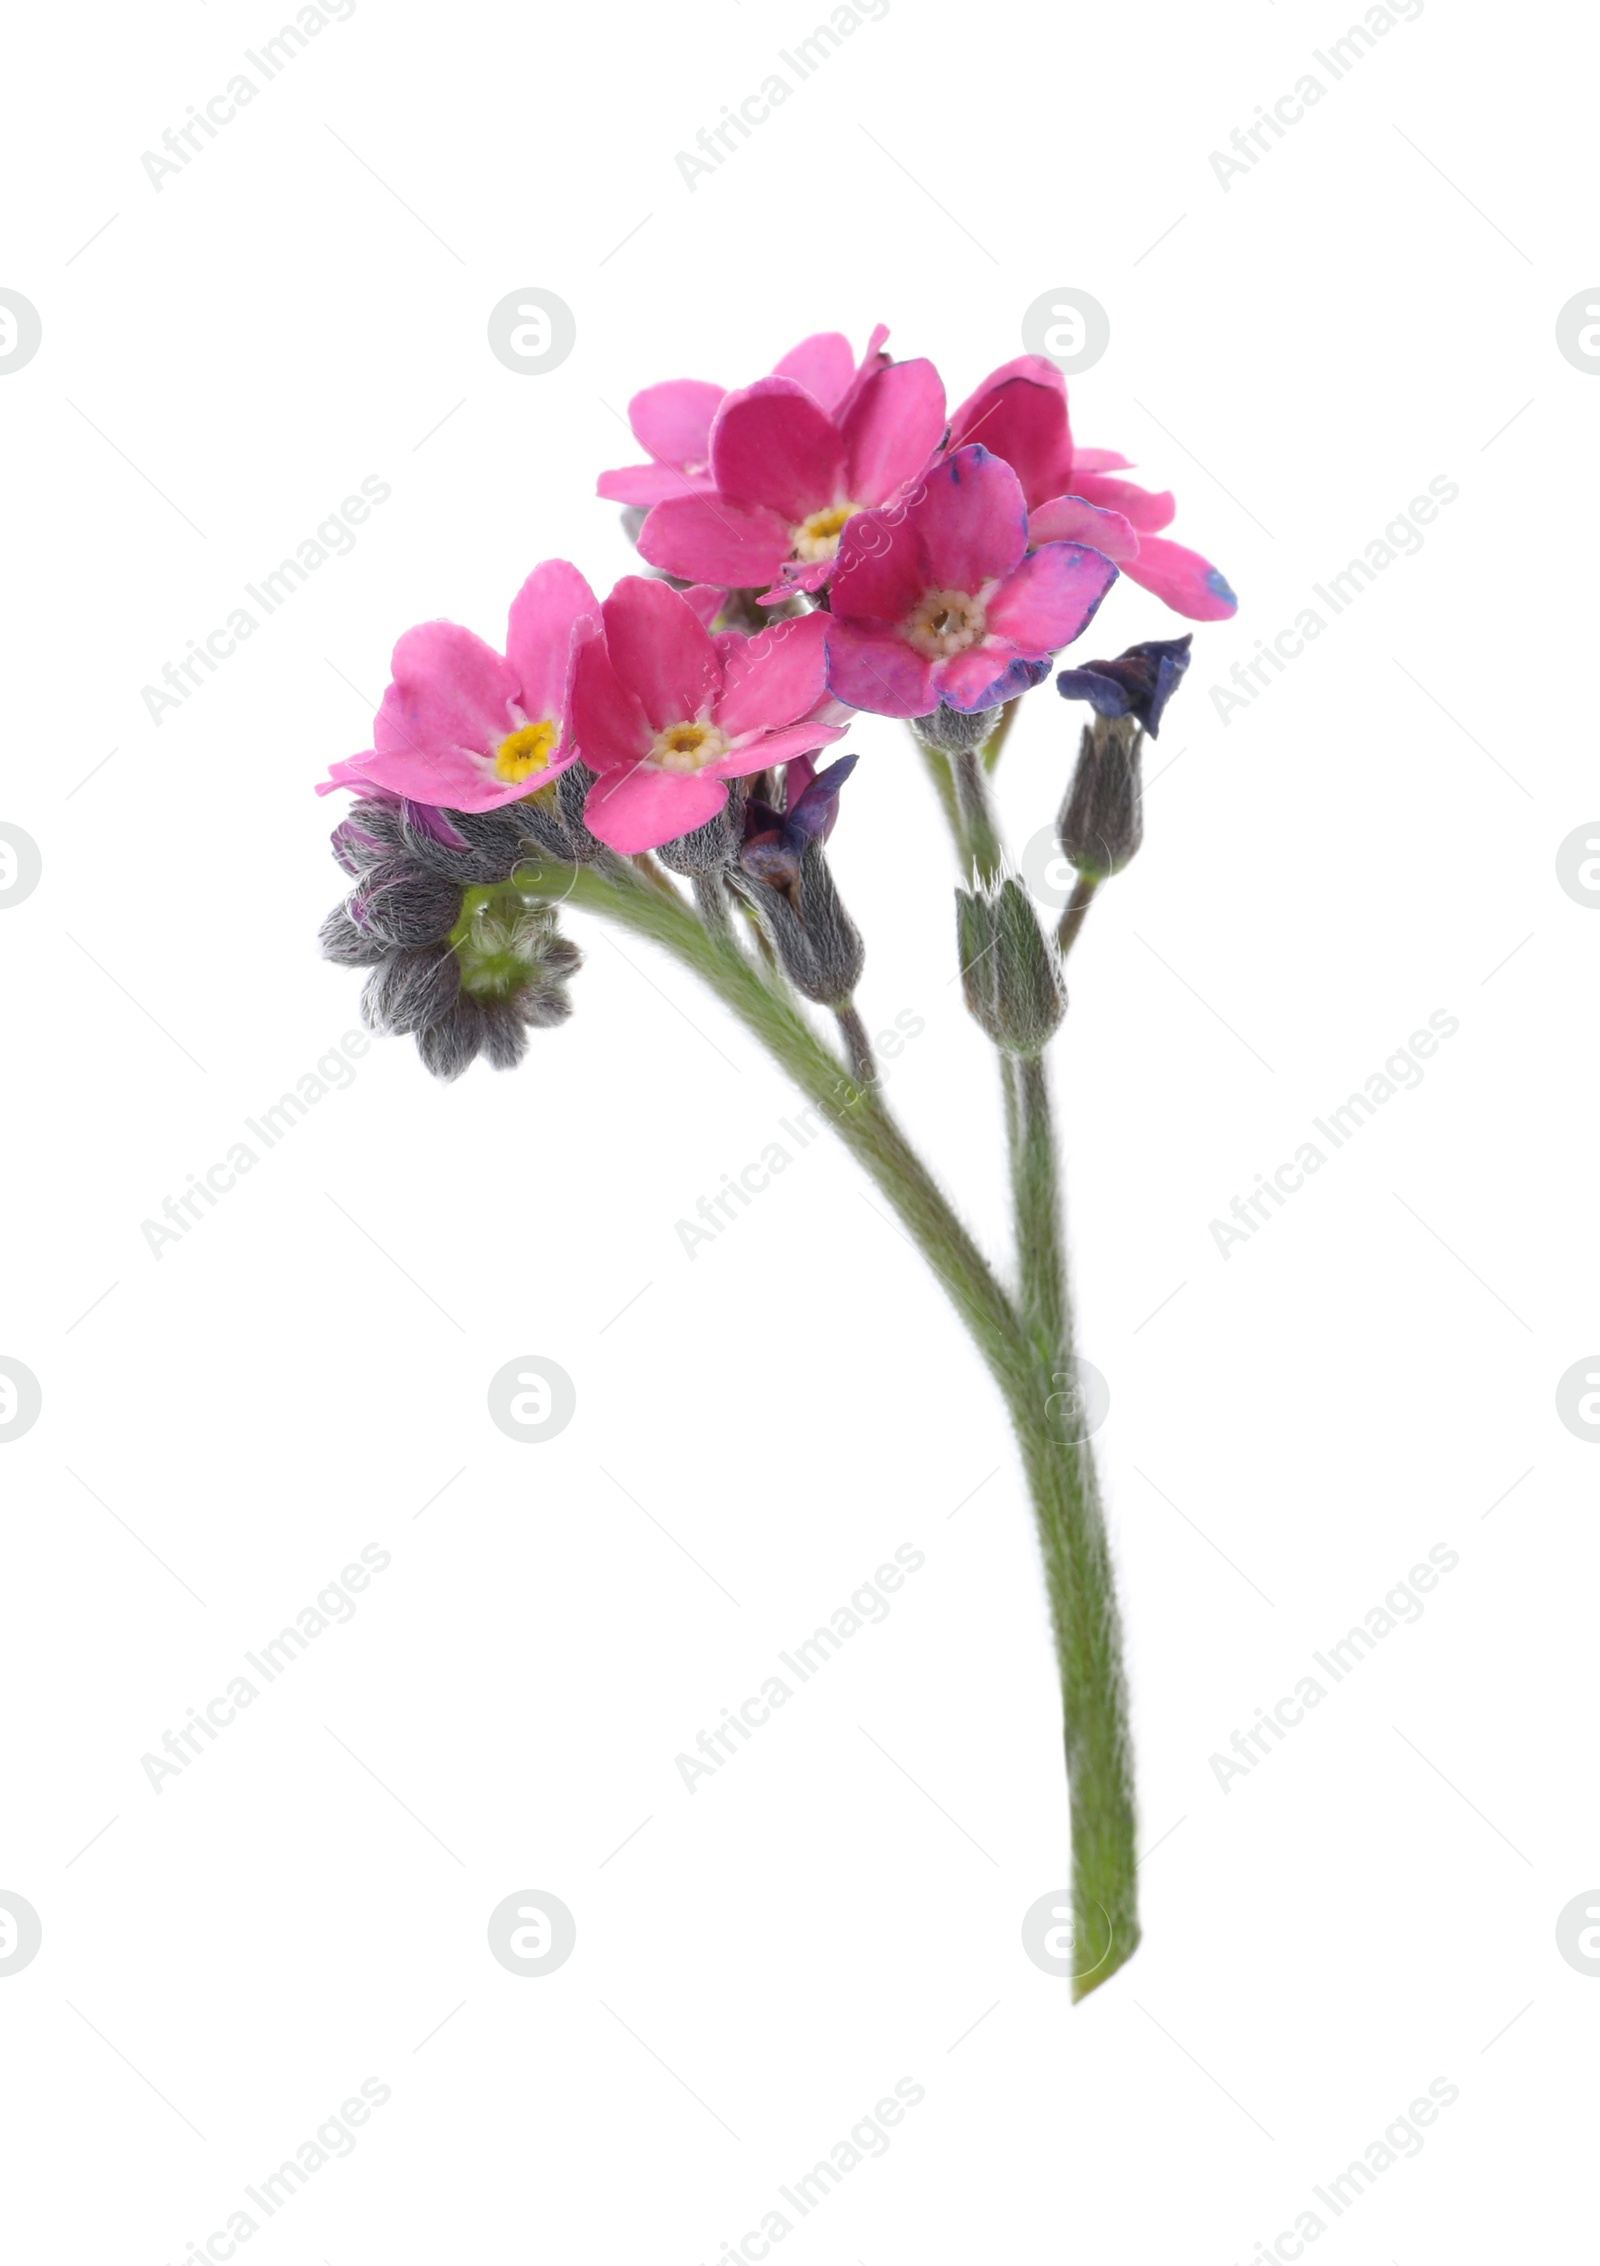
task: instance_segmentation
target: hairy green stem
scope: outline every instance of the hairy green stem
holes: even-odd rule
[[[1069,1310],[1061,1262],[1055,1148],[1042,1065],[1019,1061],[1008,1070],[1008,1119],[1015,1124],[1019,1231],[1024,1213],[1053,1256],[1024,1265],[1024,1311],[1019,1311],[889,1111],[876,1084],[846,1073],[792,1001],[731,939],[709,931],[683,897],[667,898],[643,877],[533,863],[518,869],[519,884],[615,919],[664,948],[697,974],[770,1051],[844,1140],[938,1275],[997,1383],[1011,1416],[1037,1518],[1062,1688],[1072,1831],[1076,1998],[1084,1996],[1123,1964],[1138,1944],[1132,1782],[1119,1628],[1104,1523],[1071,1364]]]
[[[966,750],[951,757],[950,761],[965,847],[972,875],[981,885],[997,880],[1003,863],[1003,847],[992,813],[980,753],[975,750]]]
[[[1099,885],[1098,878],[1080,874],[1058,926],[1057,937],[1060,955],[1063,959],[1071,949],[1082,926]]]

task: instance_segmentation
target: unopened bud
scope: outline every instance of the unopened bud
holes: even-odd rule
[[[669,870],[688,877],[722,870],[737,856],[744,832],[744,796],[742,780],[730,781],[728,797],[721,809],[699,827],[658,847],[656,855]]]
[[[974,893],[957,889],[958,943],[963,988],[968,1009],[994,1043],[1008,1053],[1036,1057],[1061,1025],[1067,1002],[1056,951],[1042,933],[1031,898],[1019,879],[1007,877],[992,889]]]
[[[1098,882],[1120,871],[1139,850],[1143,834],[1141,764],[1144,730],[1132,715],[1109,717],[1098,715],[1083,730],[1077,768],[1058,820],[1058,837],[1067,858],[1084,877]]]
[[[793,881],[785,886],[759,877],[746,866],[738,869],[737,888],[759,912],[786,973],[806,998],[836,1009],[850,1003],[866,959],[862,938],[840,900],[821,841],[813,841],[800,852]]]

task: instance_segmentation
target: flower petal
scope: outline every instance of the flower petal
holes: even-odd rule
[[[1138,555],[1139,538],[1128,520],[1119,513],[1101,508],[1077,496],[1069,495],[1052,499],[1029,512],[1029,541],[1034,547],[1048,541],[1069,541],[1087,545],[1123,565]]]
[[[1117,576],[1117,567],[1100,552],[1072,542],[1050,542],[1031,553],[1005,581],[986,608],[989,631],[1009,640],[1025,653],[1052,654],[1081,635]]]
[[[793,547],[788,522],[766,507],[742,505],[718,494],[682,496],[659,503],[650,512],[638,537],[638,552],[649,563],[682,580],[714,582],[727,587],[759,588],[773,581]]]
[[[1025,655],[1008,641],[999,640],[961,652],[935,665],[934,675],[938,699],[963,713],[973,713],[1002,704],[1039,684],[1049,671],[1049,657]]]
[[[706,822],[722,808],[728,798],[725,783],[704,773],[688,775],[665,772],[647,765],[603,772],[587,794],[584,816],[589,829],[613,850],[630,855],[657,848]]]
[[[529,722],[565,721],[578,645],[600,632],[601,606],[583,575],[565,560],[546,561],[534,569],[511,604],[505,656],[520,685],[520,705]]]
[[[514,725],[511,708],[520,688],[511,666],[471,631],[440,620],[408,630],[393,649],[392,677],[374,726],[374,751],[364,770],[372,781],[424,803],[475,811],[496,807],[527,790],[494,777],[493,756]]]
[[[1116,450],[1088,448],[1075,446],[1073,457],[1074,474],[1132,469],[1132,461]]]
[[[842,737],[847,727],[823,724],[813,720],[766,732],[759,731],[739,740],[729,755],[708,766],[706,775],[725,778],[741,775],[805,755]]]
[[[721,494],[744,503],[766,505],[791,525],[840,499],[845,456],[841,436],[831,417],[793,379],[771,376],[726,397],[712,428],[711,465]]]
[[[827,631],[827,662],[829,691],[853,707],[894,717],[911,718],[931,713],[938,704],[932,663],[892,630],[833,619]]]
[[[595,490],[601,498],[627,506],[647,509],[658,503],[696,493],[715,493],[715,484],[709,472],[689,473],[674,466],[650,464],[641,466],[619,468],[600,473]]]
[[[638,698],[618,679],[603,638],[586,643],[579,653],[572,701],[574,733],[586,763],[597,772],[631,767],[643,760],[655,736]]]
[[[795,619],[775,622],[749,637],[732,635],[717,640],[724,667],[725,687],[715,712],[716,724],[731,737],[793,723],[811,711],[826,693],[826,617],[818,612]]]
[[[607,651],[618,682],[635,696],[654,733],[680,722],[708,716],[722,690],[723,670],[708,633],[687,600],[661,581],[635,576],[622,578],[606,601],[603,610]]]
[[[1027,510],[1019,478],[1012,466],[980,445],[956,449],[931,470],[908,515],[925,548],[930,586],[975,593],[990,579],[1008,574],[1022,559],[1027,545]]]
[[[1077,494],[1099,506],[1118,512],[1142,533],[1159,531],[1170,523],[1175,514],[1175,501],[1170,492],[1153,493],[1133,483],[1081,470],[1081,457],[1073,470],[1073,485]]]
[[[1176,611],[1190,619],[1210,621],[1230,619],[1237,610],[1238,600],[1221,573],[1197,553],[1162,537],[1144,536],[1138,558],[1127,566],[1128,577],[1163,600]]]
[[[641,446],[656,464],[681,468],[708,465],[710,427],[724,395],[724,388],[704,381],[679,380],[660,383],[642,390],[629,401],[629,423]]]
[[[1073,456],[1064,377],[1054,364],[1041,356],[1022,356],[994,371],[957,411],[951,421],[951,448],[976,441],[1014,467],[1030,506],[1068,490]]]
[[[862,504],[880,504],[923,471],[939,444],[945,425],[944,387],[933,364],[924,358],[886,366],[869,378],[842,426],[847,460],[846,484],[851,498]]]
[[[834,617],[888,625],[905,618],[929,584],[926,554],[915,523],[915,507],[897,506],[853,516],[841,534],[829,599]]]
[[[855,357],[848,338],[843,333],[817,333],[801,342],[776,364],[772,375],[791,379],[803,387],[824,410],[834,411],[855,376]]]

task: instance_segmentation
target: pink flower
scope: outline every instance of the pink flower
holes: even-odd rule
[[[823,615],[776,622],[751,638],[728,632],[713,639],[685,599],[661,581],[627,576],[602,606],[604,637],[583,647],[574,692],[574,716],[585,759],[598,775],[586,801],[585,820],[597,838],[626,855],[653,849],[703,825],[727,803],[728,780],[806,754],[843,736],[826,695]]]
[[[1128,576],[1183,615],[1196,620],[1228,619],[1238,603],[1223,576],[1202,557],[1156,533],[1170,524],[1176,509],[1171,493],[1155,494],[1108,474],[1129,468],[1129,460],[1112,450],[1075,449],[1070,429],[1065,382],[1055,365],[1043,357],[1023,356],[991,373],[951,418],[950,448],[977,441],[1010,463],[1020,478],[1030,511],[1030,542],[1069,540],[1090,542],[1117,560]]]
[[[599,496],[628,506],[645,507],[693,493],[715,492],[710,465],[710,429],[718,408],[727,395],[722,387],[699,380],[674,380],[647,387],[629,401],[629,420],[634,434],[652,462],[603,472],[596,483]],[[858,371],[848,339],[838,332],[810,336],[778,362],[772,374],[796,380],[830,413],[882,363],[886,326],[877,326]]]
[[[532,795],[568,769],[580,753],[569,724],[573,676],[580,648],[599,633],[600,605],[582,575],[567,562],[553,559],[534,569],[511,605],[504,657],[465,628],[440,620],[407,630],[394,648],[391,679],[374,724],[374,749],[335,764],[319,793],[345,786],[364,793],[387,792],[418,803],[471,813],[486,811]]]
[[[978,444],[941,458],[907,502],[853,518],[843,534],[827,620],[828,687],[850,705],[905,719],[928,715],[942,703],[968,713],[991,707],[1028,689],[1048,672],[1050,656],[1083,632],[1119,571],[1108,557],[1077,542],[1051,541],[1028,553],[1028,517],[1021,483],[1011,466]]]
[[[855,512],[886,503],[927,465],[944,431],[944,393],[938,374],[926,359],[890,364],[879,356],[880,329],[858,370],[848,371],[846,341],[826,336],[804,342],[772,376],[722,398],[707,438],[709,485],[655,504],[637,540],[642,558],[674,577],[763,591],[783,578],[780,594],[819,590],[829,582],[843,527]]]

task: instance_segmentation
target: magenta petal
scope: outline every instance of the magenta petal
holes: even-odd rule
[[[720,493],[743,502],[766,505],[791,525],[834,502],[842,493],[844,454],[841,436],[831,417],[792,379],[771,376],[726,398],[712,427],[711,465]]]
[[[1068,490],[1073,456],[1064,379],[1054,365],[1041,357],[1023,356],[993,373],[957,412],[951,422],[951,447],[977,442],[1013,466],[1030,506]]]
[[[986,608],[989,631],[1009,640],[1024,652],[1037,655],[1054,653],[1080,635],[1117,577],[1117,567],[1099,552],[1071,542],[1050,542],[1031,553],[1005,581]]]
[[[578,644],[600,632],[600,604],[582,573],[564,560],[550,560],[535,568],[513,601],[509,613],[506,657],[520,684],[520,705],[529,722],[562,721],[566,714]]]
[[[493,777],[492,759],[501,741],[515,727],[511,708],[519,689],[514,672],[503,658],[467,629],[441,620],[406,631],[393,650],[392,677],[375,722],[371,775],[380,783],[421,802],[477,810],[511,799],[516,790]]]
[[[878,324],[873,327],[866,349],[848,388],[834,410],[836,419],[842,427],[865,386],[876,372],[886,365],[888,358],[882,351],[889,334],[888,325]]]
[[[1129,578],[1159,597],[1179,613],[1191,619],[1206,621],[1229,620],[1237,610],[1237,598],[1220,572],[1197,553],[1162,537],[1143,536],[1138,558],[1127,567]]]
[[[656,736],[637,697],[618,680],[603,638],[586,643],[579,652],[572,699],[574,735],[586,763],[596,771],[631,768],[645,757]]]
[[[630,400],[628,414],[633,432],[648,455],[658,464],[677,467],[705,466],[709,458],[710,427],[725,390],[706,381],[679,380],[660,383],[642,390]]]
[[[707,768],[707,776],[728,778],[741,775],[802,756],[843,738],[846,727],[814,719],[774,730],[754,733],[737,743],[730,754]]]
[[[376,784],[367,768],[373,760],[374,751],[366,751],[356,756],[339,760],[330,765],[328,779],[316,783],[315,790],[320,796],[341,789],[348,789],[358,793],[368,792]]]
[[[596,492],[601,498],[631,507],[648,509],[658,503],[693,494],[714,492],[715,484],[709,472],[690,473],[671,465],[650,465],[619,468],[603,472],[597,479]]]
[[[786,561],[781,570],[778,582],[773,588],[758,593],[758,602],[764,605],[777,605],[800,593],[811,594],[819,591],[828,585],[834,574],[835,562],[832,558],[809,562]]]
[[[1083,543],[1124,565],[1139,554],[1139,538],[1125,517],[1071,495],[1056,498],[1033,509],[1029,515],[1029,541],[1034,546],[1053,540]]]
[[[755,729],[788,725],[814,708],[826,692],[826,616],[814,612],[801,618],[776,622],[749,637],[729,637],[719,641],[726,685],[714,715],[718,726],[732,738]]]
[[[723,587],[714,584],[696,583],[684,590],[681,594],[700,622],[709,632],[726,601],[727,593]]]
[[[618,583],[604,604],[605,639],[611,663],[619,682],[635,695],[654,732],[711,714],[722,689],[723,669],[708,633],[687,601],[662,581],[627,576]]]
[[[1022,559],[1027,543],[1027,514],[1021,482],[1012,467],[980,445],[957,449],[931,470],[918,500],[911,505],[910,516],[925,549],[930,586],[973,593],[991,579],[1006,575]]]
[[[725,587],[759,588],[773,581],[792,548],[789,523],[765,507],[736,504],[720,494],[681,497],[658,504],[650,513],[638,537],[638,551],[647,562],[682,580],[717,582]]]
[[[585,821],[592,832],[612,849],[630,856],[654,849],[705,823],[727,802],[727,788],[721,781],[704,773],[682,776],[646,765],[603,773],[591,788],[585,802]]]
[[[888,365],[870,378],[845,421],[843,432],[847,458],[846,482],[851,499],[863,504],[880,504],[923,471],[941,440],[945,421],[944,387],[932,362],[922,359]]]
[[[807,338],[777,363],[772,374],[798,382],[827,412],[835,410],[855,375],[855,358],[848,338],[840,333],[820,333]]]
[[[1107,472],[1132,468],[1132,461],[1115,450],[1075,447],[1073,457],[1074,472],[1092,473]]]
[[[827,638],[828,690],[853,707],[893,717],[911,718],[931,713],[939,702],[933,686],[933,665],[890,629],[865,627],[835,619],[829,623]]]
[[[1169,525],[1175,514],[1175,501],[1170,492],[1154,493],[1132,483],[1092,473],[1082,473],[1075,467],[1073,481],[1076,492],[1086,500],[1121,514],[1141,533],[1155,532]]]
[[[900,506],[857,515],[847,522],[840,539],[830,597],[833,616],[886,625],[896,624],[909,613],[929,584],[925,552],[915,524],[915,507]]]

